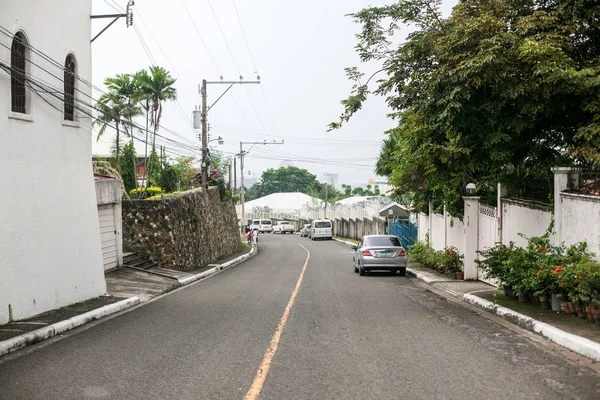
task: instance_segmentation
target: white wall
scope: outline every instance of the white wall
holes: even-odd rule
[[[445,245],[445,227],[444,216],[440,214],[434,213],[430,216],[432,219],[432,232],[430,233],[431,243],[432,247],[436,250],[440,250],[444,249]]]
[[[562,233],[561,237],[565,245],[571,245],[583,241],[587,242],[589,251],[595,253],[597,259],[600,259],[600,196],[595,196],[572,193],[561,193],[562,213]]]
[[[465,240],[464,223],[458,218],[452,218],[449,214],[447,217],[447,245],[456,247],[461,254],[464,254]]]
[[[426,214],[422,212],[418,214],[418,240],[422,242],[426,241],[427,234],[429,233],[429,216]]]
[[[91,144],[90,119],[82,118],[79,127],[63,125],[62,103],[46,95],[47,100],[60,110],[54,109],[36,94],[30,93],[31,105],[30,121],[10,117],[10,74],[0,69],[0,175],[2,179],[3,195],[0,204],[0,286],[0,323],[7,322],[9,303],[12,307],[14,319],[20,319],[104,294],[106,290],[102,263],[97,209],[91,161]],[[70,51],[75,55],[77,64],[76,73],[91,82],[90,12],[92,3],[88,0],[72,1],[62,0],[40,1],[3,0],[0,15],[0,26],[11,31],[13,35],[20,29],[24,31],[31,45],[63,65]],[[62,68],[47,61],[37,54],[31,53],[31,60],[59,77],[55,78],[31,64],[31,75],[62,91]],[[10,51],[0,45],[0,60],[10,66]],[[10,48],[12,39],[0,32],[0,42]],[[77,88],[91,95],[91,89],[77,80]],[[78,99],[90,101],[84,94],[77,93]]]
[[[524,247],[527,245],[527,240],[518,235],[520,233],[528,237],[541,236],[545,234],[551,222],[552,214],[545,206],[539,204],[516,199],[510,199],[502,198],[502,243],[508,245],[512,240],[517,246]]]

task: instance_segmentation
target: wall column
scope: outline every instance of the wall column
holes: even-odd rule
[[[478,244],[479,234],[478,236],[479,208],[479,203],[480,197],[472,197],[463,197],[464,201],[464,245],[464,280],[478,280],[478,269],[475,261],[477,258]]]

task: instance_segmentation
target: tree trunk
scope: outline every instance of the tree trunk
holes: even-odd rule
[[[117,171],[121,172],[120,159],[120,144],[119,139],[120,135],[119,128],[119,121],[116,121],[116,163]]]
[[[148,134],[149,112],[149,102],[150,101],[146,100],[146,126],[145,139],[144,170],[143,186],[147,188],[148,176],[148,167],[147,163],[148,151],[147,153],[148,145]]]

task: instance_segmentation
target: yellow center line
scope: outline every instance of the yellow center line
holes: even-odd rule
[[[310,251],[300,243],[297,244],[302,247],[308,253],[300,275],[280,321],[265,353],[262,361],[259,366],[252,384],[245,396],[243,400],[254,400],[258,398],[265,384],[270,368],[272,362],[279,345],[281,335],[283,331],[302,282],[310,257]]]

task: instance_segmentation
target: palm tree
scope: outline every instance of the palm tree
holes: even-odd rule
[[[109,92],[100,96],[100,97],[96,105],[99,115],[93,123],[95,125],[102,125],[98,133],[97,140],[98,141],[105,131],[107,127],[109,127],[111,123],[115,123],[116,135],[116,165],[119,170],[120,142],[119,144],[121,118],[125,108],[125,106],[121,98],[114,92]]]
[[[137,96],[141,100],[145,99],[150,102],[151,110],[151,125],[153,126],[152,149],[155,153],[155,148],[156,136],[159,129],[162,115],[163,103],[168,100],[176,100],[177,96],[177,92],[174,86],[176,79],[172,78],[169,72],[161,66],[153,66],[149,68],[149,72],[145,70],[139,71],[135,76],[136,83],[139,91]],[[151,163],[150,170],[154,167]],[[150,176],[149,172],[147,175]]]
[[[120,149],[120,125],[127,121],[131,124],[132,118],[142,113],[140,107],[136,105],[135,100],[136,88],[133,77],[129,74],[119,74],[112,78],[106,78],[104,83],[108,90],[108,92],[100,96],[97,104],[97,108],[100,114],[94,123],[101,126],[97,139],[98,141],[111,122],[114,122],[116,130],[116,159],[117,169],[121,168],[119,155]],[[125,127],[127,133],[127,125]],[[133,143],[133,136],[131,136]]]

